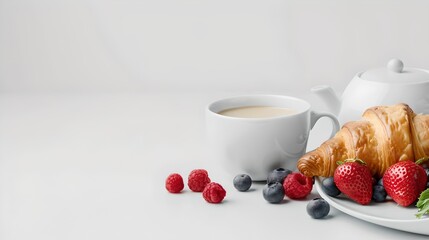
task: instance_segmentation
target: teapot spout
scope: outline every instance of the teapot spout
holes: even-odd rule
[[[341,101],[340,99],[331,87],[326,85],[319,85],[312,88],[311,87],[311,92],[312,92],[319,96],[325,103],[330,111],[337,116],[339,114],[341,106]]]

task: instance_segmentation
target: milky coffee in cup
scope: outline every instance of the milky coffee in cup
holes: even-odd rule
[[[310,104],[301,99],[287,96],[271,95],[249,95],[222,99],[209,104],[206,110],[206,122],[208,142],[211,151],[210,156],[218,163],[232,176],[243,173],[249,174],[256,181],[266,180],[268,173],[274,169],[280,167],[296,170],[296,162],[306,151],[307,142],[310,131],[320,117],[329,117],[333,122],[333,128],[331,137],[338,131],[339,127],[338,121],[334,115],[327,113],[320,113],[310,110]]]
[[[246,106],[244,107],[239,107],[227,109],[220,111],[219,114],[226,116],[232,117],[245,118],[267,118],[283,116],[290,115],[296,113],[297,113],[297,111],[291,108],[276,107],[270,106]]]

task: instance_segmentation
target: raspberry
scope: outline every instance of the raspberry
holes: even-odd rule
[[[211,182],[210,178],[208,177],[208,173],[206,170],[202,169],[196,169],[192,171],[191,172],[188,177],[188,185],[191,190],[195,192],[202,192],[206,186],[207,184]]]
[[[224,189],[220,184],[213,182],[212,182],[208,184],[207,185],[204,189],[203,193],[203,197],[207,202],[212,203],[219,203],[223,200],[226,195],[226,191]]]
[[[301,199],[306,197],[311,191],[313,186],[311,177],[307,177],[300,173],[291,173],[285,178],[283,186],[285,191],[285,195],[292,199]]]
[[[165,182],[165,186],[168,192],[173,193],[178,193],[183,190],[184,186],[183,178],[177,173],[171,173],[167,178]]]

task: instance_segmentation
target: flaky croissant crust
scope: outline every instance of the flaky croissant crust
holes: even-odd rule
[[[416,115],[410,107],[406,104],[399,104],[390,106],[378,106],[367,109],[362,116],[361,120],[346,123],[334,137],[328,140],[315,150],[309,152],[299,159],[297,163],[298,170],[307,176],[332,176],[337,166],[337,161],[344,160],[350,158],[358,158],[364,160],[374,176],[381,177],[388,167],[399,161],[406,160],[415,160],[429,155],[429,115]]]

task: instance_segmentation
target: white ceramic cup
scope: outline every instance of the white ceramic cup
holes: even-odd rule
[[[244,173],[249,174],[254,181],[259,181],[266,180],[268,173],[274,169],[280,167],[296,170],[296,162],[306,151],[307,142],[310,131],[320,117],[329,117],[333,123],[333,128],[331,138],[339,129],[339,124],[337,119],[333,114],[327,113],[320,113],[310,110],[310,104],[302,99],[287,96],[275,95],[251,95],[249,96],[241,96],[223,99],[209,104],[206,110],[206,118],[208,142],[212,150],[215,157],[231,175]],[[296,109],[296,113],[289,115],[267,118],[250,118],[230,117],[219,114],[222,110],[247,106],[266,106],[288,108]]]

